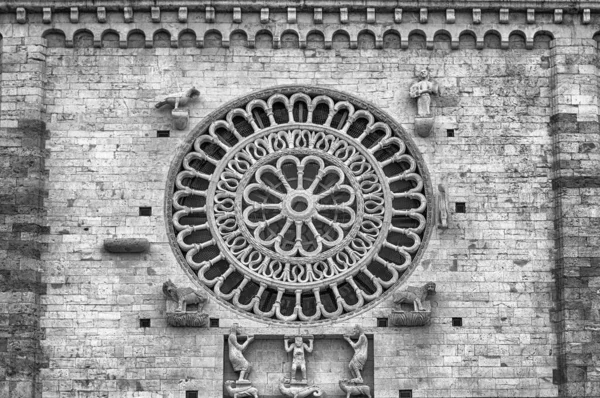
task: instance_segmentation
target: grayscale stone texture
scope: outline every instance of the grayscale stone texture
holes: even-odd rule
[[[600,20],[600,7],[593,1],[504,2],[503,24],[495,1],[452,1],[455,12],[448,15],[449,1],[420,1],[426,16],[409,2],[368,1],[375,14],[359,1],[285,1],[261,14],[262,3],[214,1],[215,23],[206,23],[207,8],[192,1],[141,1],[124,12],[131,2],[36,1],[0,1],[0,396],[13,398],[144,397],[184,398],[186,390],[199,390],[203,397],[223,397],[223,383],[228,377],[225,336],[234,322],[257,339],[245,354],[255,367],[249,378],[264,396],[277,396],[279,380],[289,371],[280,336],[315,334],[315,351],[308,358],[308,379],[333,391],[339,379],[351,377],[347,365],[352,350],[340,337],[357,323],[364,327],[372,352],[364,378],[376,398],[398,397],[398,390],[412,389],[414,397],[600,397],[600,204],[597,43],[594,39]],[[348,319],[302,326],[257,320],[223,305],[211,294],[203,312],[220,321],[217,328],[169,328],[161,285],[169,278],[179,286],[193,286],[170,247],[163,210],[169,165],[189,131],[209,113],[244,94],[281,84],[310,85],[345,91],[387,112],[413,136],[435,185],[444,182],[451,212],[447,229],[434,229],[429,245],[407,284],[437,283],[429,326],[408,328],[377,327],[377,318],[387,318],[394,306],[391,295],[377,306]],[[432,109],[440,124],[428,138],[414,136],[415,102],[406,94],[418,71],[427,67],[443,91]],[[200,90],[200,99],[189,106],[190,118],[187,128],[158,139],[157,130],[171,130],[171,114],[153,109],[155,96],[194,86]],[[151,248],[145,253],[108,253],[103,248],[104,239],[146,238]],[[139,217],[139,206],[154,209],[151,217]],[[288,7],[296,7],[296,22],[288,24]],[[466,213],[455,213],[455,202],[466,202]],[[241,22],[233,22],[233,7],[240,7]],[[150,7],[160,6],[159,21],[153,20]],[[455,137],[447,137],[444,125],[454,125]],[[462,317],[463,327],[452,327],[452,317]],[[151,318],[150,328],[141,328],[139,318]],[[340,9],[347,9],[348,21],[340,23]],[[180,19],[179,7],[187,7],[187,19]],[[390,29],[400,32],[400,38],[383,34]],[[308,32],[324,31],[322,40]],[[526,9],[535,8],[533,23]],[[322,12],[322,24],[312,20]],[[333,35],[339,28],[349,35]]]

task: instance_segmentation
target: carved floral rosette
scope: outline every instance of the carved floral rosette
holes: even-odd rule
[[[403,274],[413,267],[429,232],[428,219],[432,219],[428,196],[431,189],[424,167],[410,141],[398,125],[372,112],[367,104],[358,104],[314,92],[294,92],[288,87],[275,94],[259,93],[243,107],[235,107],[192,132],[186,152],[174,163],[174,184],[167,208],[180,256],[199,281],[212,290],[215,295],[240,310],[262,317],[285,321],[313,321],[337,317],[357,310],[378,298],[398,282]]]

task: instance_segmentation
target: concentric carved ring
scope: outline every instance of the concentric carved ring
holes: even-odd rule
[[[297,93],[280,93],[248,101],[244,109],[235,108],[192,135],[188,149],[176,163],[176,173],[167,211],[172,214],[172,225],[179,256],[198,278],[220,298],[241,310],[266,318],[288,321],[314,321],[336,317],[359,310],[382,295],[413,265],[427,234],[429,209],[427,204],[428,180],[405,142],[386,122],[379,120],[367,109],[356,110],[354,104],[324,95]]]

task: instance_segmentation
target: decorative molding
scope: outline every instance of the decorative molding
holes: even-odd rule
[[[426,24],[428,20],[428,9],[426,8],[421,8],[419,12],[419,22],[422,24]]]
[[[216,13],[215,8],[211,6],[207,6],[205,12],[205,19],[207,23],[214,23],[215,21]]]
[[[79,21],[79,9],[76,7],[72,7],[70,8],[69,19],[71,23],[78,23]]]
[[[582,13],[582,23],[585,24],[589,24],[591,21],[591,13],[590,9],[584,9]]]
[[[47,8],[43,8],[43,13],[42,20],[44,24],[50,24],[52,21],[52,9],[49,7],[45,7]]]
[[[314,23],[317,24],[322,24],[323,22],[323,9],[321,8],[315,8],[314,11]]]
[[[16,9],[16,18],[17,22],[21,24],[25,24],[27,21],[27,12],[25,8],[21,7],[20,7]]]
[[[269,7],[273,10],[284,11],[289,7],[301,7],[305,9],[320,7],[326,12],[335,12],[340,8],[348,8],[354,10],[359,10],[372,7],[381,12],[391,11],[395,8],[414,9],[416,3],[412,0],[400,0],[391,2],[387,0],[370,0],[366,2],[362,0],[283,0],[270,3]],[[40,8],[51,7],[64,9],[73,6],[77,6],[83,11],[95,11],[95,7],[106,7],[110,9],[116,9],[123,6],[123,0],[97,0],[93,1],[79,0],[37,0],[35,5]],[[589,9],[594,10],[600,10],[600,4],[595,0],[547,0],[535,2],[535,10],[540,11],[552,11],[557,8],[577,10]],[[180,7],[187,7],[192,11],[199,11],[204,9],[205,3],[194,0],[180,0],[176,2],[164,0],[135,0],[135,9],[149,9],[153,6],[157,6],[164,10],[176,10]],[[257,12],[264,6],[265,2],[258,2],[254,0],[213,0],[209,3],[218,10],[230,12],[234,7],[240,7],[245,12]],[[498,2],[478,0],[457,0],[452,2],[454,9],[467,9],[476,8],[488,10],[498,10]],[[419,5],[430,10],[443,11],[448,8],[448,0],[420,0]],[[520,10],[532,8],[532,2],[523,0],[502,0],[502,6],[514,10]],[[1,0],[0,9],[5,10],[15,10],[20,7],[29,6],[31,2],[7,0]]]
[[[266,24],[269,22],[269,18],[270,10],[269,8],[261,8],[260,15],[260,21],[262,24]]]
[[[242,12],[240,7],[237,7],[233,8],[233,22],[236,23],[241,23],[242,21]]]
[[[367,8],[367,23],[372,24],[376,23],[376,12],[375,8],[369,7],[371,8]]]
[[[453,9],[447,9],[446,12],[446,23],[449,24],[454,24],[456,20],[455,17],[455,10]]]
[[[296,8],[294,7],[288,7],[287,12],[287,22],[291,24],[293,24],[297,23],[297,17]]]
[[[127,23],[129,23],[133,22],[134,15],[133,8],[131,7],[124,7],[123,10],[124,21]]]
[[[473,9],[472,13],[473,17],[473,23],[476,24],[481,24],[482,17],[482,13],[481,9]]]
[[[157,23],[161,21],[161,14],[160,7],[151,7],[151,18],[152,22]]]
[[[507,8],[501,8],[499,11],[499,20],[500,24],[508,24],[509,22],[509,9]]]
[[[186,23],[188,20],[188,8],[186,7],[180,7],[178,10],[178,22],[182,23]]]
[[[107,17],[106,8],[104,7],[97,7],[96,11],[97,15],[97,19],[99,23],[104,23],[107,21]]]
[[[536,22],[535,13],[535,9],[527,9],[526,14],[526,19],[528,24],[533,24]]]
[[[348,14],[349,16],[348,8],[340,8],[340,23],[345,24],[349,23],[348,22]]]
[[[555,9],[554,12],[554,23],[559,24],[561,24],[563,21],[563,10],[561,9]]]
[[[394,22],[398,24],[402,22],[403,10],[400,8],[396,8],[394,11]]]

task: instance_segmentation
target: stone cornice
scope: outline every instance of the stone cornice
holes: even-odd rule
[[[552,0],[537,1],[507,0],[500,2],[493,0],[458,0],[450,2],[446,0],[418,0],[414,1],[398,0],[287,0],[276,1],[236,0],[215,0],[209,1],[187,0],[68,0],[61,1],[52,0],[5,0],[0,2],[0,11],[15,10],[20,7],[33,12],[47,7],[57,10],[77,7],[81,10],[95,10],[99,7],[104,7],[109,10],[114,10],[129,7],[135,10],[148,9],[152,7],[159,7],[164,10],[186,7],[191,10],[204,10],[207,6],[214,7],[217,11],[228,10],[238,7],[245,11],[259,11],[263,8],[268,8],[272,10],[284,10],[289,7],[293,7],[299,10],[321,8],[326,11],[338,10],[341,8],[358,9],[375,8],[379,10],[391,10],[398,8],[409,10],[422,8],[444,10],[449,8],[456,9],[473,9],[496,10],[502,8],[517,10],[533,9],[538,11],[560,9],[567,11],[577,11],[585,9],[594,10],[600,10],[600,2],[596,0],[578,1]]]

